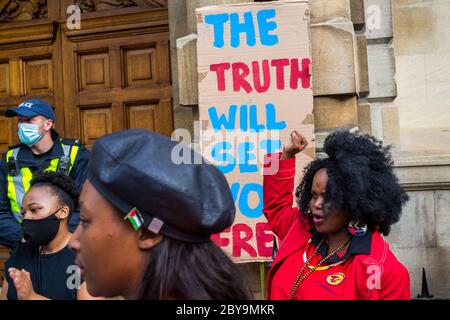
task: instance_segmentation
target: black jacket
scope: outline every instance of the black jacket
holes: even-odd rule
[[[7,177],[8,171],[7,169],[6,154],[4,154],[0,163],[0,244],[13,250],[22,237],[22,231],[21,226],[14,217],[11,211],[10,201],[7,195]],[[52,137],[55,142],[52,148],[47,152],[41,155],[34,155],[29,147],[23,144],[20,145],[20,151],[17,157],[21,167],[26,167],[30,168],[32,172],[35,172],[46,169],[50,164],[51,159],[58,158],[64,154],[61,144],[60,138],[56,131],[52,130]],[[73,167],[70,176],[76,183],[80,191],[85,180],[87,165],[89,157],[89,151],[81,144]],[[78,224],[79,220],[79,212],[73,212],[71,218],[69,228],[72,233]]]

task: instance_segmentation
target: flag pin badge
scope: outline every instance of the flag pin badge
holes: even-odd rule
[[[141,215],[138,209],[135,207],[125,216],[124,220],[126,220],[128,219],[131,223],[134,229],[134,230],[138,230],[141,226],[143,224],[144,220]]]

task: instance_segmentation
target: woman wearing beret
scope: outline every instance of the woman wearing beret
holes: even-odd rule
[[[80,224],[70,241],[70,246],[77,254],[76,262],[86,280],[88,292],[94,296],[114,297],[121,296],[127,299],[249,299],[250,294],[238,269],[233,263],[210,239],[211,234],[218,233],[232,224],[235,213],[234,203],[226,180],[222,173],[213,166],[206,164],[179,164],[174,147],[178,144],[164,136],[141,129],[134,129],[112,134],[97,140],[93,147],[88,168],[88,176],[80,196]],[[183,151],[193,155],[193,151],[187,148]]]
[[[282,153],[269,155],[270,161],[279,161],[279,169],[276,174],[264,176],[264,213],[272,230],[282,241],[268,276],[267,287],[269,299],[293,299],[297,300],[314,299],[374,299],[410,299],[410,281],[408,271],[397,259],[381,235],[389,235],[391,225],[399,221],[402,206],[408,199],[393,172],[393,163],[389,150],[373,137],[343,130],[330,134],[325,141],[324,148],[327,157],[312,161],[305,170],[303,179],[295,191],[299,208],[292,208],[293,199],[295,166],[295,154],[302,151],[307,145],[305,137],[295,130],[291,135],[291,141],[285,145]]]
[[[24,197],[22,207],[23,220],[22,225],[24,242],[19,244],[6,263],[5,268],[6,272],[0,299],[5,300],[38,300],[55,299],[60,300],[93,299],[88,293],[75,263],[75,253],[68,248],[68,242],[71,235],[68,229],[68,221],[77,204],[78,196],[77,188],[73,181],[67,175],[53,172],[45,172],[36,174],[31,182],[31,187]]]

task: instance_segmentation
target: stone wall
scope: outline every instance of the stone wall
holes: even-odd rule
[[[403,212],[401,222],[393,227],[391,234],[386,237],[398,259],[406,266],[410,273],[411,279],[411,290],[414,298],[421,292],[422,282],[422,268],[426,268],[427,282],[431,294],[438,298],[450,298],[450,234],[449,230],[450,220],[450,190],[437,190],[435,191],[413,191],[409,192],[410,200]]]
[[[450,18],[450,1],[436,0],[432,1],[406,0],[393,0],[394,47],[397,70],[398,96],[393,105],[399,109],[400,131],[400,151],[405,155],[413,156],[418,155],[446,155],[450,158]]]
[[[440,298],[450,298],[450,137],[450,19],[450,1],[392,0],[393,38],[396,68],[397,96],[391,105],[398,110],[399,130],[399,140],[396,146],[396,166],[401,181],[409,192],[411,199],[404,210],[402,219],[388,238],[399,258],[410,270],[412,281],[412,292],[415,296],[421,290],[422,268],[426,269],[430,292]]]

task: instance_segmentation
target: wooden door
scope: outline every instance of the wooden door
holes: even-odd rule
[[[71,136],[80,137],[83,142],[89,146],[99,137],[112,132],[132,128],[143,128],[169,135],[173,131],[169,43],[168,14],[167,10],[159,10],[141,11],[134,7],[128,7],[121,10],[120,14],[112,16],[103,12],[83,12],[80,30],[70,30],[64,25],[63,32],[63,49],[64,89],[66,133]],[[155,1],[139,1],[140,5],[154,5]],[[157,2],[162,6],[162,1]]]
[[[18,143],[17,132],[17,118],[5,118],[4,113],[8,108],[16,106],[25,100],[32,98],[37,98],[45,100],[56,106],[61,106],[62,92],[61,80],[62,72],[60,49],[60,43],[56,38],[57,29],[56,25],[46,19],[42,19],[42,21],[34,22],[0,23],[0,153],[7,151],[9,146]],[[62,116],[64,110],[60,107],[55,109],[58,117]]]
[[[0,154],[6,151],[10,145],[17,143],[17,119],[4,117],[5,111],[25,100],[35,98],[46,100],[54,106],[57,117],[56,128],[61,135],[70,138],[77,138],[90,147],[98,138],[107,133],[130,128],[144,128],[170,136],[173,128],[173,121],[169,53],[169,30],[167,0],[0,0]],[[81,9],[81,28],[70,30],[67,25],[67,7],[75,4]],[[0,283],[3,278],[2,273],[7,250],[0,247]]]

